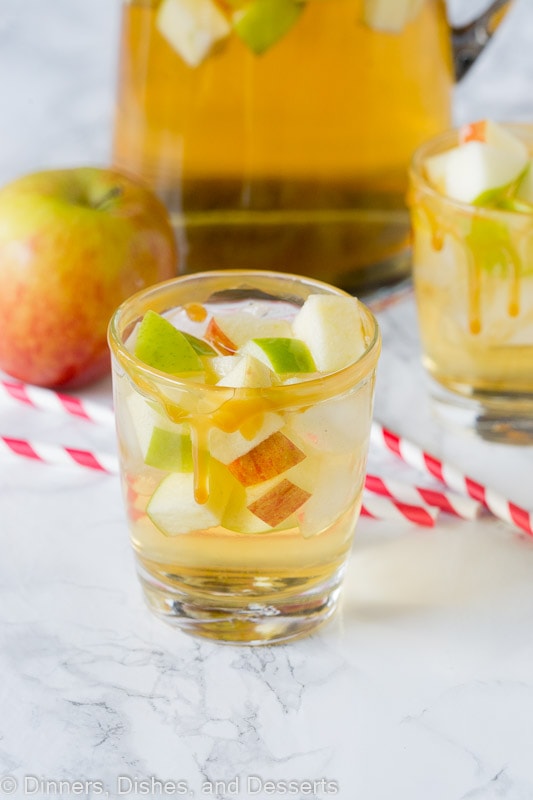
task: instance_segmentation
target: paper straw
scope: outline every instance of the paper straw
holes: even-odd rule
[[[391,499],[415,505],[422,503],[439,508],[443,511],[468,520],[477,519],[483,507],[481,503],[469,497],[465,497],[442,490],[437,490],[425,487],[414,486],[393,480],[383,478],[377,475],[367,474],[365,481],[365,488],[369,491]]]
[[[0,380],[0,397],[26,405],[39,410],[58,412],[100,424],[114,425],[114,414],[112,409],[98,403],[53,390],[22,383],[5,380]]]
[[[49,464],[73,466],[74,465],[106,473],[113,474],[118,473],[118,461],[115,455],[88,451],[80,449],[10,437],[0,436],[0,455],[18,456]]]
[[[371,495],[365,492],[361,509],[361,515],[379,520],[384,520],[410,522],[425,527],[433,527],[439,512],[438,508],[425,506],[420,504],[415,505],[394,501],[389,498],[375,495]]]
[[[450,488],[482,503],[495,517],[516,527],[533,536],[533,512],[527,510],[518,506],[494,490],[467,476],[455,467],[441,460],[422,449],[417,445],[386,428],[374,420],[371,431],[371,442],[381,448],[387,449],[399,457],[406,463],[424,473],[428,473]]]

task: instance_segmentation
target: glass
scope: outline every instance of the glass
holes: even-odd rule
[[[221,271],[181,277],[136,294],[119,308],[110,324],[115,406],[123,486],[138,574],[151,610],[190,633],[226,642],[258,643],[283,641],[306,634],[331,616],[335,608],[361,502],[371,420],[376,363],[380,350],[380,336],[374,316],[361,304],[366,351],[357,361],[339,371],[306,380],[264,388],[235,389],[177,378],[148,367],[132,355],[129,347],[137,325],[148,309],[179,314],[202,307],[223,315],[240,309],[243,303],[263,304],[262,310],[290,320],[310,293],[344,294],[328,285],[280,273]],[[239,485],[227,467],[228,453],[247,453],[262,446],[261,458],[274,464],[273,475]],[[172,441],[187,435],[189,467],[164,461]],[[305,491],[305,503],[289,515],[279,486],[283,481],[283,491]],[[269,494],[275,514],[264,522],[249,511],[249,507]],[[204,524],[187,523],[194,495],[207,513]],[[156,426],[160,437],[158,463],[148,456],[146,443]],[[301,452],[296,461],[278,462],[296,444]],[[154,510],[167,515],[162,529]],[[265,440],[266,425],[275,432]]]
[[[424,144],[414,156],[410,174],[410,199],[413,229],[413,273],[424,365],[434,380],[432,391],[435,408],[444,419],[473,427],[484,438],[511,443],[532,443],[533,434],[533,213],[484,208],[455,201],[440,194],[427,181],[423,167],[425,160],[458,144],[458,133],[452,130]],[[514,125],[507,127],[524,141],[533,156],[533,126]]]
[[[372,288],[405,277],[409,268],[409,221],[405,201],[408,162],[415,148],[427,138],[449,127],[454,64],[458,75],[466,70],[496,27],[507,3],[498,0],[480,19],[451,34],[443,0],[257,0],[247,3],[243,0],[165,0],[168,8],[215,9],[223,32],[210,49],[192,55],[174,35],[187,28],[183,18],[163,13],[163,0],[133,0],[123,5],[120,65],[114,141],[114,162],[118,167],[144,178],[159,194],[170,210],[180,247],[180,272],[196,272],[215,262],[219,268],[280,269],[321,279],[350,291]],[[231,18],[252,6],[272,10],[274,20],[289,8],[295,15],[279,38],[256,55],[257,40],[243,40]]]

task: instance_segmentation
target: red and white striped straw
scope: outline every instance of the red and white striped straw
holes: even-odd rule
[[[414,505],[392,500],[386,497],[369,494],[365,491],[361,511],[361,516],[365,516],[378,520],[384,520],[410,522],[423,527],[433,527],[439,512],[438,508],[426,506],[422,504]]]
[[[112,454],[93,452],[81,449],[10,437],[0,436],[0,455],[18,456],[49,464],[71,466],[75,465],[110,474],[116,474],[118,470],[118,459]]]
[[[23,383],[6,380],[0,380],[0,398],[14,401],[39,410],[59,412],[99,424],[114,425],[114,412],[105,405],[60,392]]]
[[[369,491],[379,495],[388,497],[393,500],[415,505],[422,503],[439,508],[443,511],[468,520],[476,519],[480,514],[483,507],[481,503],[469,497],[464,497],[454,493],[418,486],[414,486],[386,478],[371,474],[367,474],[365,480],[365,488]]]
[[[533,536],[533,512],[520,507],[494,490],[467,476],[455,467],[443,461],[375,421],[372,423],[371,442],[377,446],[389,450],[399,457],[406,463],[424,473],[428,473],[453,490],[479,501],[496,517],[516,527]]]

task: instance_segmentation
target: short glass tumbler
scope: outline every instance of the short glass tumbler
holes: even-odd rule
[[[261,312],[290,320],[311,293],[344,295],[340,290],[316,281],[280,273],[223,270],[180,277],[135,294],[117,310],[110,324],[109,338],[113,359],[114,398],[124,496],[139,576],[149,608],[190,634],[225,642],[255,644],[285,641],[311,632],[334,612],[360,509],[371,422],[376,367],[380,350],[380,334],[374,317],[361,303],[360,308],[366,350],[355,362],[335,372],[261,388],[233,388],[167,375],[140,362],[131,351],[138,323],[149,309],[166,314],[202,309],[229,314],[261,303]],[[253,471],[261,460],[275,476],[258,482],[253,476],[241,485],[226,463],[237,456]],[[249,510],[261,508],[262,520]],[[296,499],[297,513],[287,513]]]
[[[414,155],[410,171],[410,204],[413,233],[413,276],[424,365],[432,379],[432,396],[437,413],[444,421],[471,429],[484,438],[505,443],[528,444],[533,443],[533,215],[523,203],[519,210],[482,207],[453,200],[439,193],[427,180],[423,166],[428,157],[443,153],[458,144],[458,131],[449,131],[427,142]],[[533,154],[533,127],[513,124],[508,129],[522,139]]]

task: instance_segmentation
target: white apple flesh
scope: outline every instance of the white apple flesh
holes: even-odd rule
[[[357,299],[346,296],[341,296],[313,294],[309,296],[293,321],[293,331],[295,336],[305,342],[310,351],[318,370],[322,372],[334,372],[354,362],[364,353],[366,349],[358,303]]]
[[[231,29],[228,21],[212,0],[163,0],[156,17],[156,25],[158,30],[185,63],[191,67],[196,67],[206,58],[215,43],[228,35]]]
[[[444,175],[443,187],[441,178],[435,187],[442,191],[450,198],[461,202],[472,203],[482,196],[485,192],[503,190],[519,177],[527,165],[527,160],[521,152],[503,149],[477,140],[471,140],[448,151],[443,157],[444,164],[438,164],[439,173]],[[435,174],[435,163],[429,159],[425,166],[429,176]]]

